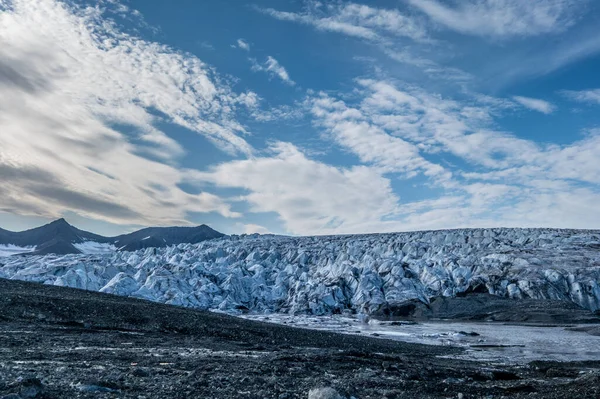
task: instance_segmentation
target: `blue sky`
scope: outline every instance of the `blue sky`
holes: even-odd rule
[[[590,0],[468,0],[409,0],[360,2],[274,1],[116,1],[0,0],[0,179],[0,226],[17,231],[63,216],[77,226],[104,234],[116,234],[149,225],[190,225],[206,223],[225,233],[331,234],[493,226],[595,228],[600,227],[600,79],[600,4]]]

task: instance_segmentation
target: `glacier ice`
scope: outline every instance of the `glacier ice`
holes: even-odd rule
[[[514,298],[541,298],[571,301],[593,311],[600,309],[600,231],[541,229],[505,229],[497,228],[341,236],[291,237],[269,235],[231,236],[195,244],[182,244],[165,248],[149,248],[133,252],[32,256],[14,256],[0,259],[0,277],[25,280],[142,298],[164,303],[212,310],[320,314],[351,312],[370,314],[385,305],[392,305],[415,298],[426,303],[433,297],[455,295],[480,287],[495,295]]]

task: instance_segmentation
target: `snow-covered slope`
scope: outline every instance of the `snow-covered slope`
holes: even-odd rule
[[[114,244],[106,243],[100,243],[92,241],[84,241],[84,242],[72,244],[80,253],[89,255],[92,254],[102,254],[111,253],[117,251],[117,249]]]
[[[35,247],[33,246],[26,247],[18,246],[11,244],[6,244],[4,245],[0,244],[0,257],[10,256],[13,255],[27,253],[35,251]]]
[[[194,244],[183,244],[166,248],[148,248],[140,251],[93,255],[54,255],[5,258],[0,261],[0,277],[27,280],[144,298],[165,303],[209,309],[295,312],[320,314],[351,310],[370,313],[384,306],[397,304],[410,299],[418,299],[425,302],[435,296],[452,296],[470,290],[486,290],[492,294],[515,298],[525,297],[557,299],[571,301],[591,310],[600,310],[600,231],[586,231],[537,229],[475,229],[444,231],[351,236],[305,237],[254,236],[250,237],[230,237]]]

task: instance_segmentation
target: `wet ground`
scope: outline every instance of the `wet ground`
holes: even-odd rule
[[[600,360],[562,363],[546,361],[509,365],[455,359],[465,353],[461,348],[413,344],[384,339],[293,328],[102,294],[0,279],[0,398],[307,398],[309,390],[318,387],[330,386],[346,397],[371,398],[600,398]]]
[[[420,322],[402,321],[386,321],[371,319],[365,322],[357,317],[336,315],[330,316],[281,315],[271,314],[267,315],[243,315],[247,319],[317,330],[341,332],[348,334],[390,339],[405,342],[464,348],[464,353],[452,356],[467,360],[482,360],[498,364],[524,364],[538,360],[569,361],[592,361],[600,359],[600,336],[596,333],[600,324],[568,324],[564,325],[531,323],[527,324],[498,322],[446,321],[424,321]]]

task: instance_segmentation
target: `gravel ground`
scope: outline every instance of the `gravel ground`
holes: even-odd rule
[[[600,398],[600,361],[567,363],[536,362],[523,366],[502,366],[451,359],[461,351],[455,348],[418,345],[379,339],[306,330],[245,320],[224,315],[174,307],[139,300],[71,289],[0,279],[0,398],[309,398],[309,392],[331,392],[319,388],[332,387],[341,397],[370,398]]]

